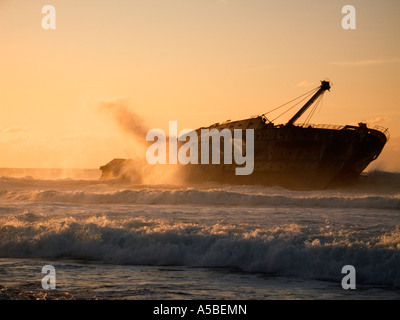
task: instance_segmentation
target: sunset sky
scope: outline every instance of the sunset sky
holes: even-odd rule
[[[353,124],[364,121],[389,128],[391,137],[379,162],[385,161],[386,169],[400,171],[400,161],[393,156],[400,153],[400,0],[353,0],[349,1],[329,0],[115,0],[52,0],[48,1],[26,0],[0,0],[0,167],[35,167],[96,168],[117,157],[132,157],[137,151],[135,139],[120,128],[110,113],[99,106],[117,100],[138,116],[141,127],[168,129],[168,120],[178,120],[178,129],[195,128],[230,119],[237,120],[266,112],[318,86],[327,77],[333,84],[331,91],[325,94],[322,106],[313,117],[312,123],[337,124]],[[42,7],[49,4],[56,8],[56,30],[42,29]],[[342,7],[349,4],[356,8],[356,30],[342,29]],[[280,121],[286,122],[293,112]]]

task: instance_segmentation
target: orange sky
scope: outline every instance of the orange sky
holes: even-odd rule
[[[325,94],[323,107],[313,116],[312,123],[345,124],[366,121],[390,128],[391,138],[381,158],[391,165],[385,168],[400,170],[400,161],[393,158],[400,150],[400,53],[399,29],[400,0],[333,1],[329,0],[280,1],[276,0],[134,0],[36,1],[0,0],[0,163],[0,167],[73,167],[96,168],[116,157],[129,157],[138,152],[135,141],[117,126],[110,115],[99,110],[99,104],[120,99],[151,128],[168,129],[168,120],[177,120],[179,129],[195,128],[230,119],[234,120],[263,113],[319,85],[319,81],[328,78],[334,83],[331,91]],[[343,5],[352,4],[356,9],[356,30],[344,30],[341,25]],[[48,3],[56,8],[56,30],[44,30],[40,24],[44,15],[41,10]]]

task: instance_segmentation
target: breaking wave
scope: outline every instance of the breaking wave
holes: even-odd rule
[[[14,258],[56,258],[67,257],[116,264],[147,265],[180,265],[192,267],[217,267],[230,268],[245,271],[337,281],[341,279],[340,269],[347,264],[355,265],[357,272],[357,282],[361,282],[400,287],[400,274],[397,269],[400,264],[400,232],[399,228],[362,239],[352,232],[343,228],[335,231],[330,229],[323,230],[295,224],[258,228],[243,224],[205,224],[181,221],[173,223],[167,220],[138,217],[128,217],[120,218],[103,215],[89,215],[82,217],[47,217],[30,213],[1,219],[0,230],[0,256]]]
[[[263,193],[250,193],[226,190],[222,189],[202,190],[194,189],[171,190],[159,189],[145,189],[135,190],[124,190],[112,192],[63,191],[54,190],[36,191],[21,191],[17,190],[7,191],[0,191],[0,196],[6,199],[13,200],[40,202],[53,202],[87,204],[185,204],[243,206],[279,206],[326,207],[367,208],[400,209],[400,195],[353,195],[314,193],[303,193],[299,194],[293,193],[283,192],[267,194]]]

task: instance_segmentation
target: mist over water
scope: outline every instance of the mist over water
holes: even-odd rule
[[[145,124],[145,120],[128,106],[128,100],[120,99],[110,102],[104,102],[100,104],[98,110],[111,118],[120,130],[126,134],[132,142],[132,150],[133,154],[128,158],[129,162],[122,167],[116,178],[121,178],[135,183],[146,184],[164,184],[169,183],[180,184],[183,178],[178,174],[178,170],[177,166],[164,166],[161,168],[149,164],[146,158],[146,150],[152,144],[146,140],[146,136],[150,129]],[[165,147],[168,153],[168,143]],[[169,137],[166,135],[167,142]]]
[[[121,99],[110,102],[104,102],[100,104],[99,109],[100,112],[104,112],[111,116],[120,129],[135,139],[136,142],[141,143],[146,143],[145,137],[149,129],[144,123],[145,123],[144,119],[128,107],[127,101]]]

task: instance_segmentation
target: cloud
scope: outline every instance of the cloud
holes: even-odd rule
[[[367,120],[366,122],[370,125],[379,125],[377,124],[381,125],[387,123],[391,121],[391,119],[386,116],[382,117],[378,117],[374,119]]]
[[[259,70],[264,70],[277,68],[286,67],[287,65],[274,64],[270,64],[268,65],[264,65],[259,67]]]
[[[262,71],[273,69],[276,69],[289,67],[289,65],[279,64],[270,64],[266,65],[261,65],[254,67],[245,68],[244,70],[245,72]]]
[[[4,128],[0,128],[0,132],[2,135],[0,136],[0,140],[3,142],[8,143],[12,143],[13,144],[26,142],[29,140],[28,129],[24,127],[17,126],[13,126],[13,127]]]
[[[383,64],[394,63],[399,61],[399,59],[377,59],[373,60],[366,60],[352,61],[332,62],[328,64],[339,66],[361,67],[366,66],[370,66]]]
[[[7,133],[17,133],[26,132],[27,130],[28,129],[24,127],[14,126],[16,127],[12,127],[6,128],[4,129],[0,128],[0,132]]]
[[[361,122],[365,123],[371,128],[375,126],[377,126],[386,127],[387,123],[391,122],[392,121],[389,117],[385,116],[380,116],[369,120],[363,119]],[[350,125],[358,126],[358,125],[360,121],[356,121],[358,122],[351,122]]]
[[[306,80],[304,80],[296,84],[296,87],[309,87],[314,85],[314,83]]]

